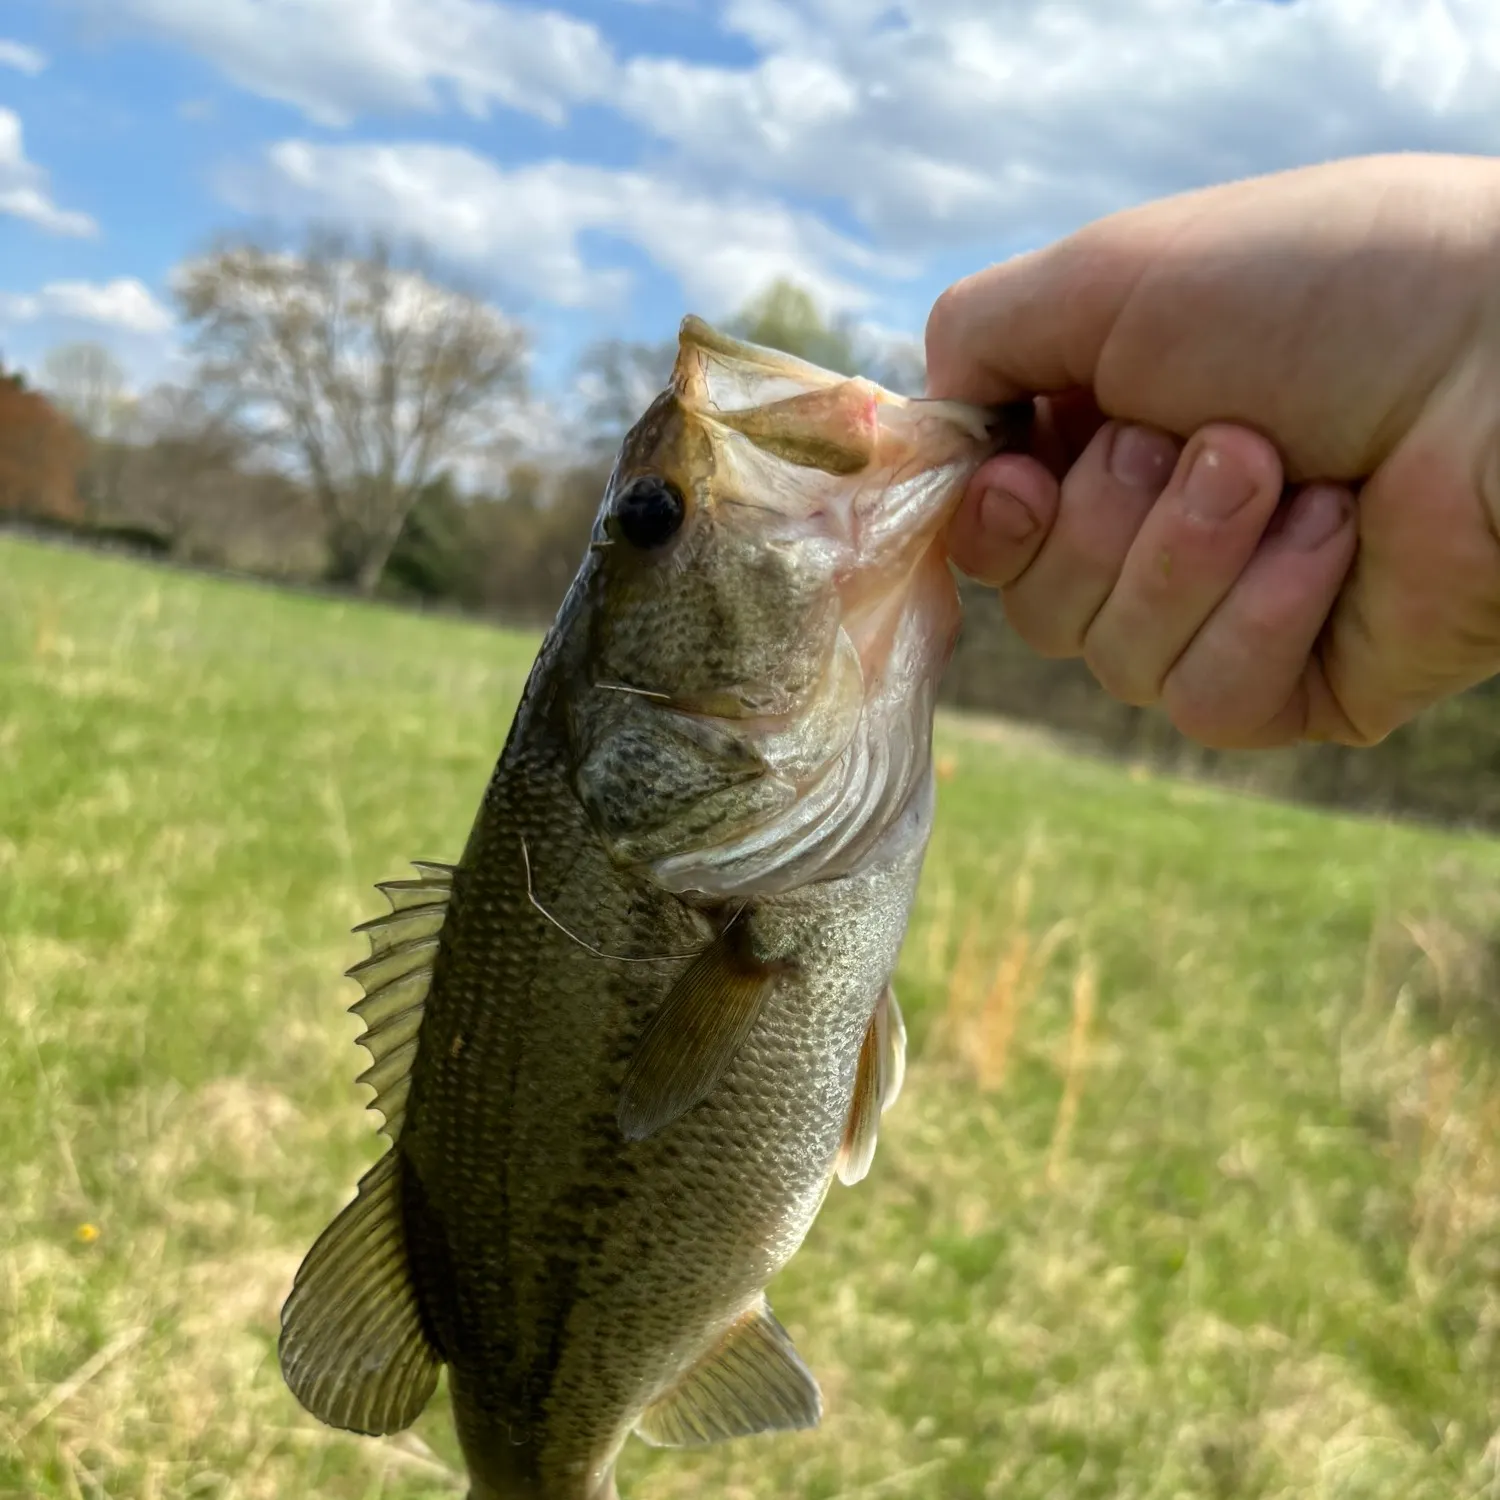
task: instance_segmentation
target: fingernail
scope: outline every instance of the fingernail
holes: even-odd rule
[[[1165,486],[1176,463],[1177,449],[1175,442],[1165,434],[1151,428],[1133,425],[1117,427],[1112,439],[1108,457],[1108,468],[1113,477],[1132,488],[1158,495]]]
[[[984,490],[980,504],[980,521],[982,530],[987,534],[1001,537],[1012,543],[1023,543],[1035,534],[1039,525],[1037,517],[1017,496],[1001,488],[991,487]]]
[[[1211,444],[1205,444],[1195,456],[1184,484],[1183,496],[1185,509],[1200,520],[1217,522],[1227,520],[1251,498],[1255,491],[1255,479],[1245,468],[1226,459],[1225,455]]]
[[[1301,491],[1292,502],[1283,529],[1283,536],[1294,549],[1305,552],[1315,551],[1343,527],[1350,513],[1346,493],[1337,487],[1313,485]]]

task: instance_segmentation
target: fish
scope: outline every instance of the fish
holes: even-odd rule
[[[942,533],[977,465],[1016,437],[1016,412],[909,397],[722,334],[692,315],[682,322],[671,380],[622,440],[582,564],[540,648],[458,862],[414,861],[414,876],[381,884],[390,910],[361,926],[371,953],[354,967],[372,1099],[389,1146],[305,1256],[282,1310],[279,1367],[297,1402],[328,1426],[374,1437],[403,1431],[426,1409],[443,1372],[472,1500],[618,1500],[615,1467],[629,1438],[678,1449],[819,1424],[821,1388],[768,1303],[766,1287],[800,1247],[835,1181],[853,1186],[871,1170],[881,1116],[903,1088],[906,1031],[892,982],[933,821],[933,702],[961,615]]]

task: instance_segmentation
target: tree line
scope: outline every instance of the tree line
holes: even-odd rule
[[[52,350],[33,384],[0,368],[0,518],[49,526],[193,563],[444,605],[534,627],[549,621],[577,567],[621,436],[668,379],[676,342],[601,341],[580,357],[570,407],[538,403],[529,389],[530,343],[525,329],[469,290],[437,276],[419,252],[318,232],[293,253],[249,240],[224,241],[186,267],[174,289],[189,356],[183,376],[137,393],[105,349],[79,342]],[[1487,684],[1431,712],[1368,752],[1317,746],[1253,757],[1209,753],[1182,740],[1159,713],[1110,701],[1077,662],[1042,661],[1018,642],[991,592],[965,587],[965,628],[944,688],[949,703],[1046,725],[1088,749],[1319,803],[1500,828],[1500,692]],[[807,290],[780,280],[750,299],[728,327],[739,335],[849,374],[864,373],[897,390],[918,393],[925,375],[916,343],[870,343],[847,321],[827,316]]]

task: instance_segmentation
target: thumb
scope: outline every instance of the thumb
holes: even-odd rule
[[[938,299],[929,315],[925,336],[929,395],[987,404],[1093,386],[1100,354],[1148,260],[1126,213],[1045,248],[987,268],[952,285]]]

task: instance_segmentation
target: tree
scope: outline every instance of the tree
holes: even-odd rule
[[[890,390],[906,396],[921,396],[926,386],[925,354],[920,341],[908,338],[887,338],[877,344],[868,335],[858,343],[860,370],[871,379]]]
[[[857,327],[847,318],[828,320],[809,291],[781,278],[752,300],[730,324],[731,331],[750,341],[778,349],[843,374],[861,374],[894,391],[907,395],[920,395],[925,385],[925,361],[919,340]]]
[[[438,285],[410,260],[400,265],[388,244],[377,237],[361,250],[338,236],[316,235],[300,255],[281,254],[251,243],[227,244],[187,268],[177,290],[182,313],[193,334],[203,388],[231,402],[246,430],[291,459],[312,490],[323,514],[332,576],[373,592],[416,500],[439,471],[478,449],[524,384],[525,337],[518,327],[473,297]]]
[[[136,412],[124,369],[110,351],[95,342],[79,341],[56,346],[43,359],[40,383],[56,405],[70,417],[82,440],[77,485],[84,510],[95,519],[118,508],[119,490],[134,431]]]
[[[175,556],[192,554],[209,507],[206,503],[211,489],[221,491],[236,478],[247,446],[243,434],[228,413],[213,406],[203,390],[164,383],[153,388],[139,403],[137,429],[142,441],[132,447],[123,469],[121,488],[128,497],[133,519],[150,524]]]
[[[774,282],[750,302],[728,326],[728,331],[741,338],[788,353],[841,374],[855,374],[859,366],[854,336],[847,323],[833,323],[826,319],[810,292],[783,278]]]
[[[121,428],[127,424],[130,404],[125,371],[110,351],[97,343],[81,341],[56,346],[43,359],[40,383],[54,401],[89,438],[105,440],[122,436]]]
[[[75,428],[41,393],[27,389],[22,375],[0,372],[0,512],[71,522],[82,519],[75,485],[81,447]]]
[[[579,386],[584,398],[584,419],[593,442],[600,447],[613,449],[670,380],[677,350],[676,340],[650,343],[613,339],[593,344],[584,353],[579,362]]]
[[[784,278],[772,284],[723,326],[735,336],[797,356],[843,374],[859,373],[900,394],[920,396],[925,384],[925,364],[920,342],[900,335],[857,329],[847,320],[829,322],[809,292]],[[591,455],[598,457],[617,448],[624,435],[670,379],[677,348],[675,340],[658,343],[610,339],[589,346],[578,361],[577,382],[582,399],[582,418]]]

